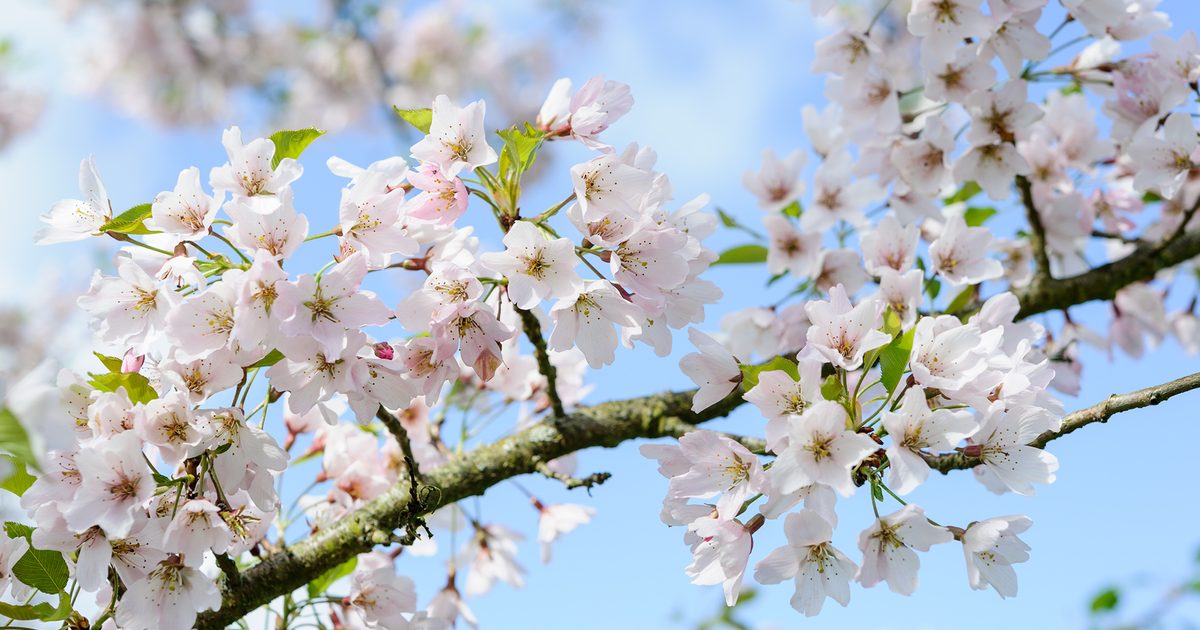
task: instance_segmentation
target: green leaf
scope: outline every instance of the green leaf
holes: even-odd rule
[[[835,374],[827,377],[823,382],[821,386],[821,395],[827,400],[836,401],[842,396],[843,390],[840,382]]]
[[[544,132],[531,126],[527,123],[524,131],[515,125],[509,129],[495,132],[505,142],[499,158],[499,169],[502,177],[510,177],[518,178],[531,167],[536,157],[536,152],[542,143],[545,136]]]
[[[135,403],[147,403],[158,398],[157,392],[153,388],[147,378],[138,373],[117,373],[95,374],[90,373],[91,379],[88,383],[97,390],[105,392],[114,392],[123,387],[131,401]]]
[[[767,248],[756,244],[748,244],[731,248],[722,253],[713,265],[726,264],[762,263],[766,261],[768,253]]]
[[[0,459],[4,459],[10,462],[14,470],[8,477],[0,481],[0,488],[11,492],[17,496],[22,496],[27,489],[33,484],[36,479],[33,475],[29,474],[25,463],[17,461],[13,457],[0,456]]]
[[[353,557],[345,562],[327,571],[316,578],[307,585],[307,591],[310,598],[315,598],[323,595],[334,582],[352,573],[356,567],[357,561],[357,557]]]
[[[123,360],[120,358],[104,355],[97,352],[92,352],[110,372],[121,372]]]
[[[1165,199],[1160,195],[1153,191],[1148,191],[1143,194],[1142,199],[1143,203],[1153,203],[1162,201]]]
[[[1064,95],[1078,94],[1082,92],[1082,88],[1081,83],[1075,82],[1060,89],[1060,93]]]
[[[23,538],[30,539],[33,532],[34,528],[26,524],[12,521],[6,521],[4,524],[4,528],[6,535],[10,538]]]
[[[278,349],[272,349],[268,354],[258,361],[246,367],[247,369],[269,367],[275,365],[285,357]]]
[[[305,149],[317,138],[326,132],[315,128],[306,128],[297,130],[282,130],[274,133],[269,137],[276,147],[272,161],[272,168],[277,167],[280,162],[286,158],[298,159]]]
[[[719,207],[715,209],[719,219],[724,227],[740,230],[749,234],[760,240],[764,238],[760,233],[738,222],[736,218]]]
[[[0,450],[10,455],[15,463],[37,467],[37,461],[32,449],[31,441],[26,430],[15,415],[8,408],[0,408]]]
[[[803,212],[803,208],[799,200],[796,200],[784,207],[781,211],[784,215],[794,218],[799,218]]]
[[[876,501],[884,501],[883,491],[881,486],[876,483],[872,482],[871,486],[872,488],[872,493]]]
[[[99,228],[101,232],[114,232],[124,234],[151,234],[155,233],[147,228],[144,223],[146,219],[150,217],[152,212],[152,204],[144,203],[133,207],[110,220]]]
[[[976,287],[969,285],[957,294],[946,308],[944,313],[953,314],[959,312],[969,303],[974,295]]]
[[[38,620],[50,622],[66,620],[72,611],[69,593],[63,592],[59,594],[58,607],[56,607],[47,602],[35,604],[17,605],[0,602],[0,615],[13,620]]]
[[[976,227],[980,226],[990,218],[996,214],[997,210],[993,207],[968,207],[964,213],[964,220],[966,224],[971,227]]]
[[[401,109],[394,106],[393,108],[396,114],[424,134],[428,134],[429,132],[432,120],[432,111],[430,108],[414,109]]]
[[[743,376],[742,385],[744,390],[748,391],[757,385],[761,373],[769,371],[782,371],[786,373],[795,381],[799,380],[798,368],[796,363],[783,357],[775,357],[770,361],[763,364],[755,365],[739,365]]]
[[[973,197],[983,190],[975,181],[968,181],[956,192],[952,195],[944,200],[947,205],[966,201]]]
[[[69,571],[62,554],[56,551],[35,549],[31,544],[29,549],[16,563],[13,567],[13,575],[23,583],[45,593],[52,594],[58,594],[65,591],[69,578]]]
[[[925,291],[929,296],[931,300],[936,299],[940,292],[942,284],[940,280],[936,277],[932,277],[925,281],[924,286]]]
[[[1119,593],[1115,588],[1108,588],[1096,595],[1093,599],[1089,607],[1092,614],[1098,614],[1114,610],[1118,606],[1120,598]]]
[[[910,329],[905,333],[897,337],[882,350],[879,356],[879,360],[881,371],[881,381],[889,393],[894,392],[908,364],[915,331],[915,327]]]

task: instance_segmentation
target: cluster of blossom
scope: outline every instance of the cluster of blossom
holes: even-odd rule
[[[661,520],[685,527],[694,558],[686,573],[698,584],[723,584],[728,604],[736,602],[756,530],[782,515],[788,542],[755,565],[755,579],[768,585],[795,577],[794,608],[815,615],[827,596],[846,606],[852,578],[869,587],[885,580],[894,592],[910,595],[917,585],[918,551],[955,539],[963,545],[971,587],[1015,596],[1017,576],[1010,565],[1028,560],[1028,548],[1017,536],[1032,524],[1025,516],[991,518],[960,527],[940,525],[901,498],[926,480],[932,462],[973,461],[976,478],[991,491],[1033,494],[1033,483],[1052,483],[1058,460],[1029,442],[1061,426],[1062,406],[1047,390],[1079,391],[1078,340],[1140,356],[1148,337],[1154,344],[1172,331],[1189,352],[1200,351],[1200,322],[1189,307],[1167,316],[1164,289],[1139,281],[1117,292],[1108,337],[1078,326],[1065,312],[1059,335],[1018,317],[1016,291],[1092,269],[1086,246],[1102,238],[1107,260],[1119,260],[1140,245],[1168,244],[1186,231],[1200,204],[1200,153],[1191,113],[1176,110],[1199,92],[1200,46],[1192,33],[1178,40],[1155,34],[1149,52],[1118,60],[1120,41],[1142,39],[1171,25],[1154,2],[1063,0],[1064,20],[1049,37],[1035,28],[1048,0],[932,0],[839,8],[836,32],[817,42],[813,72],[828,73],[826,109],[804,108],[803,127],[820,162],[806,187],[801,175],[807,158],[799,149],[782,158],[767,149],[759,171],[745,173],[744,182],[766,214],[764,245],[744,246],[760,251],[773,283],[788,275],[801,284],[774,307],[741,309],[723,317],[719,335],[690,331],[698,352],[684,357],[680,368],[698,384],[694,407],[699,412],[732,395],[754,404],[766,419],[764,450],[756,455],[735,437],[704,430],[688,433],[675,445],[641,447],[670,480]],[[876,518],[859,536],[861,567],[831,545],[836,499],[869,484]],[[983,223],[998,210],[973,200],[979,194],[1029,215],[1029,224],[1012,239],[998,239]],[[1053,55],[1087,39],[1095,41],[1063,66],[1038,70]],[[1077,24],[1087,33],[1056,48],[1051,38]],[[881,517],[876,504],[890,495],[904,507]],[[1030,99],[1030,85],[1051,84],[1040,103]],[[1108,138],[1101,133],[1095,103],[1111,121]],[[1154,203],[1161,213],[1136,223],[1135,216]],[[942,286],[955,288],[954,300],[936,301]],[[1003,286],[984,301],[984,282]],[[814,12],[823,13],[833,4],[814,2]],[[747,513],[760,498],[766,501],[751,518]],[[797,294],[809,300],[782,306]],[[857,235],[858,252],[845,244]]]
[[[613,363],[618,345],[648,344],[663,356],[671,351],[671,329],[703,321],[704,305],[720,299],[720,290],[699,276],[717,257],[699,242],[716,226],[704,195],[673,209],[670,181],[654,169],[655,153],[635,145],[616,153],[598,135],[633,106],[628,86],[596,77],[572,94],[569,79],[557,82],[535,123],[501,132],[503,155],[489,145],[482,100],[462,107],[439,95],[430,109],[404,115],[427,134],[410,149],[416,165],[396,156],[361,168],[334,156],[327,167],[348,180],[330,230],[310,235],[309,218],[297,211],[292,186],[304,171],[296,158],[319,131],[286,131],[245,142],[237,126],[222,134],[229,162],[210,171],[207,190],[196,166],[181,171],[174,189],[116,216],[92,158],[79,167],[82,198],[59,201],[45,216],[39,243],[60,243],[107,235],[123,243],[112,276],[97,271],[79,306],[89,315],[103,371],[84,377],[65,370],[57,378],[63,409],[74,421],[74,445],[45,455],[41,474],[20,500],[37,526],[28,541],[34,549],[60,551],[70,562],[76,587],[96,595],[100,627],[190,628],[198,613],[221,605],[213,575],[280,550],[296,517],[312,532],[326,527],[395,486],[398,480],[436,469],[455,456],[497,412],[520,400],[525,424],[539,411],[574,407],[587,392],[584,371]],[[310,597],[280,615],[319,612],[344,627],[441,628],[472,616],[456,587],[457,566],[466,566],[466,596],[483,595],[497,581],[521,586],[515,530],[484,522],[453,504],[431,515],[428,527],[473,533],[461,553],[449,560],[449,583],[418,613],[413,582],[395,573],[396,548],[359,556],[346,597]],[[533,218],[519,215],[520,180],[544,140],[579,140],[597,154],[570,169],[571,195]],[[322,455],[316,483],[328,483],[327,494],[301,496],[285,510],[276,489],[299,437],[311,433],[311,444],[291,462]],[[591,520],[592,508],[571,504],[547,505],[531,494],[544,562],[555,538]],[[472,227],[455,225],[468,209],[469,194],[480,198],[503,232],[503,251],[482,252]],[[364,286],[369,273],[422,273],[421,286],[391,305]],[[333,236],[339,240],[334,259],[314,274],[284,271],[305,242]],[[489,415],[448,445],[441,429],[450,406]],[[269,409],[279,403],[287,436],[282,446],[266,431]],[[433,539],[385,539],[383,548],[399,543],[418,555],[437,553]],[[410,336],[389,341],[369,336],[365,329],[397,324]],[[550,461],[546,475],[566,478],[574,471],[572,458]],[[561,235],[552,222],[561,210],[580,245]],[[581,262],[595,278],[586,280],[577,272]],[[359,424],[338,422],[349,411]],[[263,402],[248,409],[253,391]],[[521,331],[533,349],[522,349]]]
[[[123,2],[119,3],[63,0],[61,8],[68,16],[105,34],[88,48],[78,76],[84,90],[105,94],[131,115],[172,124],[201,124],[229,116],[232,97],[248,91],[260,94],[275,109],[277,124],[287,127],[316,126],[327,129],[340,129],[366,120],[384,103],[427,103],[437,94],[466,94],[482,89],[508,112],[524,111],[537,102],[520,78],[545,74],[550,64],[545,50],[537,41],[518,45],[497,36],[495,27],[483,21],[466,18],[456,3],[431,3],[414,9],[394,2],[367,3],[339,2],[318,3],[326,17],[321,23],[283,19],[256,3],[239,0],[191,0],[168,3]]]

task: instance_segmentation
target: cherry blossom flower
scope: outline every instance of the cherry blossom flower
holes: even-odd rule
[[[1043,413],[1037,408],[1020,408],[1007,411],[996,404],[981,418],[979,430],[971,437],[967,452],[972,453],[977,451],[984,470],[991,472],[999,483],[998,487],[989,487],[994,491],[1006,489],[1025,495],[1034,495],[1033,483],[1052,483],[1059,465],[1056,456],[1039,448],[1028,446],[1029,442],[1048,429]]]
[[[742,179],[743,186],[757,197],[759,206],[763,211],[772,212],[780,210],[799,198],[804,192],[804,184],[801,178],[801,173],[806,161],[806,155],[798,149],[781,159],[770,148],[763,151],[762,167],[758,172],[750,171],[745,172]]]
[[[177,360],[191,361],[203,358],[228,345],[235,325],[235,305],[237,301],[238,283],[231,278],[214,285],[203,291],[184,298],[167,316],[166,335],[175,344]]]
[[[846,607],[850,598],[849,582],[859,568],[846,556],[832,545],[833,527],[815,511],[807,509],[788,515],[784,523],[787,544],[772,551],[755,565],[755,579],[762,584],[777,584],[794,577],[796,590],[790,602],[793,608],[809,617],[819,613],[827,596]]]
[[[899,409],[894,412],[885,411],[882,415],[882,423],[892,440],[887,452],[889,467],[889,481],[891,489],[901,496],[910,492],[927,479],[930,468],[921,455],[924,450],[948,451],[979,429],[969,412],[943,409],[930,410],[925,390],[919,387],[912,387],[905,392]]]
[[[115,618],[120,627],[151,627],[163,630],[187,630],[193,626],[198,612],[219,608],[221,604],[221,596],[215,582],[198,570],[168,558],[155,567],[145,579],[125,585],[127,590],[117,603]]]
[[[534,506],[539,510],[538,533],[537,538],[541,548],[541,558],[543,563],[549,563],[551,556],[551,544],[560,536],[572,531],[581,525],[588,523],[595,514],[595,509],[587,506],[572,504],[562,504],[546,505],[534,500]]]
[[[609,282],[602,280],[586,281],[577,293],[560,299],[551,309],[550,313],[556,324],[549,338],[549,348],[561,351],[576,347],[581,350],[592,368],[599,368],[614,361],[618,336],[612,325],[639,330],[640,313],[637,307],[623,298]]]
[[[884,216],[874,229],[862,233],[860,240],[866,271],[877,276],[884,267],[899,272],[905,272],[912,268],[916,258],[916,250],[919,231],[915,225],[904,226],[894,216]]]
[[[846,430],[846,412],[837,402],[817,401],[801,414],[798,421],[789,424],[788,445],[781,449],[769,473],[773,491],[788,494],[812,483],[821,483],[829,486],[844,496],[848,496],[855,491],[850,470],[879,447],[869,436]]]
[[[344,259],[318,279],[311,275],[301,275],[296,282],[296,291],[301,297],[294,316],[282,324],[282,332],[290,337],[311,336],[328,355],[337,354],[347,343],[347,331],[362,327],[384,325],[392,316],[392,312],[371,292],[358,289],[367,272],[367,260],[362,254],[354,254]]]
[[[75,531],[82,531],[93,525],[101,526],[106,533],[115,537],[122,537],[129,533],[134,523],[134,510],[139,509],[153,494],[155,483],[140,450],[141,440],[132,432],[124,432],[93,442],[88,449],[79,451],[74,458],[82,481],[75,500],[64,513],[68,523]]]
[[[432,119],[428,135],[412,147],[412,156],[423,162],[434,162],[447,177],[454,178],[465,169],[469,170],[494,163],[497,159],[497,154],[486,141],[486,130],[484,125],[485,105],[484,101],[477,101],[464,107],[455,106],[446,95],[440,95],[435,98],[432,109]]]
[[[920,269],[912,269],[903,273],[885,267],[879,270],[880,277],[879,288],[876,297],[887,305],[900,319],[902,328],[909,328],[915,323],[917,316],[917,308],[922,299],[922,294],[924,275]]]
[[[992,238],[991,232],[983,227],[967,227],[963,216],[952,212],[946,219],[942,232],[928,247],[933,270],[952,285],[974,284],[1000,277],[1003,273],[1003,268],[1000,262],[986,257]]]
[[[228,192],[232,194],[231,204],[262,214],[270,214],[280,207],[279,194],[302,175],[304,168],[293,158],[283,158],[274,167],[272,163],[276,148],[271,139],[259,138],[243,145],[241,131],[236,125],[223,131],[222,142],[227,152],[229,160],[225,165],[212,169],[210,176],[210,186],[218,193]]]
[[[207,236],[218,211],[224,202],[224,191],[211,197],[202,190],[199,168],[191,167],[181,172],[174,190],[159,193],[154,199],[150,223],[154,229],[171,234],[178,241],[190,240],[195,241]]]
[[[1006,516],[987,519],[971,524],[961,536],[970,586],[976,590],[982,590],[991,585],[1002,598],[1017,596],[1017,576],[1011,565],[1027,561],[1029,557],[1029,546],[1017,536],[1032,526],[1032,520],[1025,516]]]
[[[1001,334],[1000,330],[984,335],[974,326],[963,325],[957,317],[951,316],[923,317],[917,324],[914,334],[910,367],[917,382],[926,387],[952,391],[963,389],[987,369],[987,358],[986,349],[995,346],[987,339],[998,339]]]
[[[101,228],[112,219],[112,208],[105,188],[100,178],[93,157],[88,157],[80,162],[79,185],[85,199],[65,199],[54,204],[49,212],[41,217],[41,222],[48,224],[39,231],[36,238],[38,244],[54,244],[82,240],[99,233]]]
[[[698,430],[690,432],[678,440],[682,455],[688,463],[688,469],[681,474],[672,476],[667,495],[668,499],[683,499],[690,498],[707,499],[720,494],[716,507],[719,519],[728,520],[736,517],[744,502],[752,496],[767,492],[767,479],[758,458],[741,444],[711,431]]]
[[[692,584],[703,585],[722,584],[727,606],[733,606],[737,602],[749,555],[753,547],[752,532],[747,526],[736,520],[725,520],[717,518],[703,517],[691,523],[685,541],[692,547],[693,561],[684,571],[692,578]]]
[[[697,413],[712,406],[723,399],[741,382],[742,376],[738,360],[723,346],[708,335],[694,328],[690,328],[688,332],[689,339],[698,351],[684,356],[680,361],[680,369],[699,387],[693,399],[692,410]]]
[[[150,275],[130,257],[120,256],[117,261],[117,277],[104,277],[97,271],[87,294],[79,298],[79,306],[90,314],[97,336],[103,341],[114,345],[142,347],[148,336],[163,329],[167,315],[178,300],[172,291],[160,287]]]
[[[1128,149],[1135,171],[1134,186],[1140,190],[1156,189],[1166,199],[1173,198],[1187,179],[1189,173],[1196,165],[1198,143],[1196,130],[1188,114],[1177,112],[1168,116],[1163,126],[1163,139],[1159,139],[1149,132],[1136,134]]]
[[[559,79],[552,88],[537,117],[537,126],[553,135],[560,135],[566,133],[589,148],[602,150],[610,148],[598,140],[598,135],[632,108],[633,100],[629,86],[617,81],[607,80],[601,75],[590,79],[572,96],[568,96],[572,85],[570,79]]]
[[[504,252],[482,254],[480,261],[493,270],[504,275],[508,281],[507,294],[518,308],[531,309],[544,299],[563,298],[574,294],[582,285],[582,281],[574,270],[576,263],[574,245],[566,238],[546,239],[534,224],[526,221],[517,221],[503,239],[506,248]]]
[[[516,543],[525,537],[501,524],[491,524],[478,527],[475,534],[464,548],[461,554],[463,564],[470,567],[464,591],[467,596],[481,595],[489,591],[497,580],[518,588],[524,586],[523,567],[516,561],[517,549]]]
[[[792,378],[788,373],[781,370],[767,370],[759,373],[757,384],[744,394],[743,398],[756,406],[767,420],[766,431],[766,443],[769,450],[777,452],[786,445],[791,417],[803,414],[810,406],[824,398],[820,390],[822,379],[821,374],[822,362],[814,358],[802,357],[798,360],[798,380]]]
[[[584,163],[572,166],[571,173],[574,192],[584,220],[588,222],[599,221],[609,216],[628,217],[636,215],[645,196],[650,192],[651,174],[624,162],[618,155],[605,154]]]
[[[855,578],[865,587],[871,587],[885,580],[891,591],[902,595],[910,595],[916,590],[918,579],[919,559],[913,550],[928,551],[932,545],[953,541],[953,535],[945,528],[931,524],[920,507],[910,504],[891,514],[877,518],[859,537],[859,547],[863,554],[863,563]]]
[[[445,341],[441,348],[442,352],[451,351],[456,343],[463,362],[472,367],[482,381],[489,381],[502,361],[501,344],[514,336],[515,330],[500,322],[489,308],[480,302],[467,302],[458,305],[442,320],[433,326],[431,331],[434,338]],[[435,360],[444,359],[444,355],[434,355]]]
[[[228,547],[231,541],[232,535],[220,514],[221,509],[217,505],[205,498],[195,498],[181,502],[164,533],[163,546],[178,553],[185,564],[198,568],[203,564],[205,552],[223,553]]]
[[[830,301],[813,301],[806,304],[805,308],[812,324],[807,333],[807,344],[828,361],[844,369],[853,370],[861,366],[864,354],[889,342],[891,337],[876,328],[880,323],[883,302],[869,298],[856,305],[851,305],[845,289],[839,285],[830,290]]]
[[[409,174],[409,180],[416,189],[422,191],[407,202],[405,207],[406,213],[410,217],[433,221],[446,225],[452,224],[467,210],[469,193],[461,179],[444,175],[438,165],[432,162],[423,163],[415,172]]]
[[[937,195],[951,185],[953,180],[949,168],[949,156],[956,144],[953,133],[940,116],[930,116],[925,118],[925,125],[917,139],[903,139],[894,146],[891,152],[891,161],[906,184],[916,193],[928,196]]]
[[[224,233],[233,244],[250,252],[265,250],[278,260],[291,256],[303,242],[308,233],[308,219],[302,214],[297,214],[293,204],[293,191],[289,188],[285,188],[272,196],[273,208],[267,213],[261,213],[238,201],[225,204],[225,211],[233,220],[233,225],[225,228]]]
[[[401,206],[404,202],[403,189],[388,187],[386,174],[367,174],[359,177],[358,184],[351,188],[343,188],[339,211],[339,225],[343,251],[360,252],[366,257],[368,267],[374,269],[385,267],[395,254],[410,255],[417,253],[418,247],[416,240],[408,235],[401,221]]]
[[[402,614],[416,611],[416,598],[415,585],[410,578],[397,575],[390,565],[368,570],[356,570],[351,579],[351,589],[347,599],[351,607],[360,613],[367,622],[373,626],[387,628],[409,628],[408,620]]]
[[[781,215],[770,215],[763,220],[770,240],[768,246],[767,269],[770,274],[780,274],[786,272],[798,278],[812,277],[818,272],[821,252],[821,234],[816,232],[806,233],[796,228],[791,221]]]

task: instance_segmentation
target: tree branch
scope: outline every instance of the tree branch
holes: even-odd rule
[[[1046,249],[1045,236],[1045,229],[1041,219],[1041,216],[1034,203],[1032,192],[1031,182],[1024,175],[1017,175],[1015,179],[1026,213],[1030,228],[1029,239],[1036,268],[1031,286],[1037,286],[1042,282],[1051,278],[1050,264]]]
[[[1200,255],[1200,229],[1186,232],[1163,244],[1148,244],[1140,246],[1124,258],[1092,269],[1084,273],[1067,278],[1047,278],[1040,283],[1036,282],[1017,294],[1021,307],[1018,318],[1025,318],[1038,313],[1062,309],[1089,301],[1113,299],[1118,290],[1135,282],[1152,279],[1158,271],[1172,267]]]
[[[1028,444],[1033,447],[1042,449],[1051,441],[1075,431],[1092,423],[1105,422],[1115,414],[1135,409],[1156,405],[1172,397],[1200,387],[1200,373],[1196,373],[1156,386],[1150,387],[1126,394],[1114,394],[1104,401],[1090,407],[1072,413],[1064,417],[1061,430],[1057,432],[1044,432]],[[931,468],[944,473],[954,470],[970,468],[982,462],[977,458],[967,456],[960,452],[924,457]]]
[[[296,544],[268,556],[258,564],[242,572],[239,585],[222,580],[222,608],[199,615],[195,627],[204,630],[223,628],[277,597],[298,588],[356,554],[368,551],[380,541],[389,540],[393,530],[405,527],[412,518],[423,516],[444,506],[485,492],[488,488],[508,478],[535,472],[538,464],[590,447],[614,447],[629,439],[673,436],[679,422],[691,425],[728,414],[744,402],[738,389],[720,402],[698,414],[690,411],[694,389],[610,402],[578,409],[563,417],[549,417],[545,421],[489,445],[482,446],[423,475],[425,486],[437,491],[429,494],[418,509],[409,509],[412,501],[408,480],[401,481],[373,501]]]
[[[546,392],[551,404],[552,411],[557,418],[566,416],[557,388],[556,367],[551,363],[546,342],[542,334],[540,323],[535,313],[529,310],[513,306],[522,320],[522,327],[527,337],[534,346],[535,356],[539,370],[546,380]]]

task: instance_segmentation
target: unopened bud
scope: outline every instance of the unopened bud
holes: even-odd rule
[[[389,361],[394,359],[395,353],[394,349],[388,342],[378,342],[373,347],[374,353],[376,357],[382,360]]]
[[[134,353],[133,349],[128,349],[122,360],[121,369],[122,373],[136,373],[140,371],[145,361],[145,355],[138,355]]]

